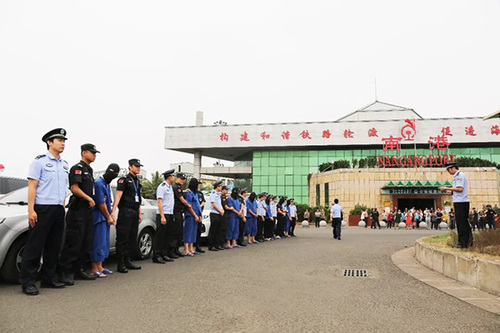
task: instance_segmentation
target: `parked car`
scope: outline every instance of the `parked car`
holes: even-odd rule
[[[24,249],[27,238],[28,228],[27,197],[28,187],[24,187],[0,197],[0,278],[7,282],[14,283],[18,283],[22,253]],[[139,225],[135,257],[138,259],[145,259],[150,257],[152,252],[153,237],[156,230],[156,206],[143,199],[141,208],[143,216],[143,220]],[[110,252],[115,253],[116,232],[116,228],[111,225],[110,234]],[[71,193],[68,189],[66,200],[68,200]],[[113,196],[116,188],[112,188]]]

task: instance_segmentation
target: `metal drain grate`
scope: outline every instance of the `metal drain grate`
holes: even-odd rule
[[[368,277],[367,271],[366,270],[354,269],[345,269],[347,270],[343,270],[343,276],[346,277]]]

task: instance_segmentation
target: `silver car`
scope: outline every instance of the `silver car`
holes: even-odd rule
[[[28,227],[27,198],[28,187],[24,187],[0,197],[0,278],[7,282],[14,283],[18,283],[22,253],[24,249],[27,238]],[[153,237],[156,230],[156,205],[152,205],[149,200],[143,200],[141,209],[143,215],[143,219],[139,226],[135,256],[139,259],[145,259],[150,257],[152,252]],[[113,225],[110,230],[110,252],[115,252],[116,229]],[[67,194],[67,200],[71,194],[68,189]],[[113,188],[113,195],[117,189]]]

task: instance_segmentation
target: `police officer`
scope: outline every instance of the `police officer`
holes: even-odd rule
[[[201,190],[199,190],[198,192],[197,190],[198,198],[202,212],[201,219],[202,217],[202,222],[198,223],[197,226],[197,236],[195,246],[195,251],[201,253],[205,253],[205,252],[201,247],[201,239],[202,229],[204,228],[203,219],[203,213],[204,207],[206,203],[206,200]],[[201,179],[199,182],[200,186],[202,184]]]
[[[226,236],[228,225],[228,219],[229,215],[226,211],[221,217],[219,232],[219,245],[217,249],[219,250],[223,250],[229,248],[226,244]],[[222,186],[221,193],[221,206],[222,206],[224,210],[227,204],[228,196],[228,187],[226,186]]]
[[[142,187],[138,178],[142,165],[138,159],[129,159],[129,175],[122,177],[118,180],[116,196],[111,213],[114,217],[117,206],[119,210],[116,228],[116,252],[118,259],[118,263],[117,270],[122,273],[126,273],[130,270],[140,270],[141,266],[136,265],[131,262],[130,258],[134,250],[137,237],[138,225],[142,221],[141,204],[142,203],[141,192]]]
[[[170,251],[168,255],[172,258],[184,257],[184,254],[180,252],[178,248],[183,241],[183,213],[185,208],[192,208],[186,201],[183,196],[183,191],[181,187],[185,183],[186,175],[182,173],[177,173],[175,182],[172,186],[174,194],[174,221],[172,238]]]
[[[75,273],[77,278],[84,280],[95,280],[96,278],[85,271],[84,266],[89,260],[92,247],[93,235],[93,214],[92,209],[95,205],[94,198],[94,183],[93,170],[89,165],[96,160],[96,153],[100,153],[93,144],[88,143],[81,146],[81,161],[72,167],[69,174],[69,183],[71,191],[73,194],[70,199],[66,219],[66,234],[64,243],[59,261],[59,267],[61,271],[60,281],[66,285],[74,285],[73,277]]]
[[[468,196],[468,181],[466,175],[460,170],[456,163],[450,163],[446,165],[446,169],[450,175],[453,175],[453,187],[440,186],[439,189],[448,193],[452,193],[456,221],[458,234],[458,244],[453,247],[458,248],[466,248],[473,245],[473,237],[471,227],[467,219],[470,207],[470,202]]]
[[[247,207],[246,209],[245,201],[248,197],[247,188],[243,188],[240,192],[238,199],[240,203],[240,204],[243,208],[243,217],[239,218],[239,233],[237,241],[237,244],[241,246],[247,246],[246,242],[245,241],[245,234],[244,234],[246,219]]]
[[[172,186],[174,179],[174,169],[170,169],[162,174],[164,177],[164,181],[157,187],[157,200],[158,208],[156,212],[156,223],[157,227],[153,243],[153,254],[152,261],[155,263],[164,264],[167,262],[175,261],[173,259],[168,257],[169,245],[172,240],[171,238],[173,225],[174,197]]]
[[[58,128],[45,134],[41,140],[47,144],[47,154],[37,156],[30,166],[28,177],[28,214],[29,226],[28,237],[22,257],[20,281],[22,285],[22,292],[28,295],[38,295],[39,292],[35,285],[37,273],[40,267],[40,259],[43,251],[43,264],[40,270],[41,288],[64,288],[64,284],[57,281],[56,267],[63,236],[65,211],[64,204],[68,182],[69,167],[67,162],[61,158],[60,154],[64,151],[66,138],[66,130]]]
[[[211,251],[218,251],[220,246],[220,236],[221,220],[224,215],[224,210],[221,201],[222,181],[218,181],[213,184],[214,189],[210,196],[210,222],[211,222],[208,239],[209,249]]]

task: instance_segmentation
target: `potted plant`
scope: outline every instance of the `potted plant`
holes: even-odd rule
[[[361,221],[361,213],[366,210],[367,210],[368,214],[368,219],[365,219],[365,223],[368,223],[370,218],[371,212],[371,208],[369,208],[365,205],[361,205],[360,203],[356,204],[354,208],[350,210],[349,215],[348,225],[351,226],[358,226],[359,221]]]

